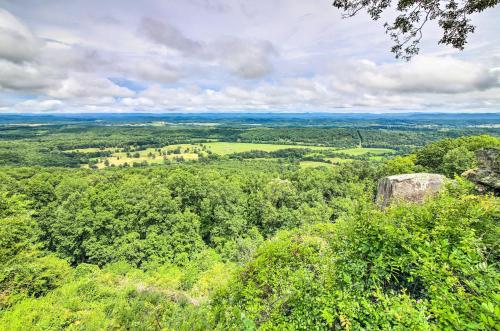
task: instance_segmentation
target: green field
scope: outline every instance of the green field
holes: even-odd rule
[[[187,160],[198,160],[199,155],[193,151],[196,149],[202,155],[206,155],[206,153],[200,151],[202,147],[190,144],[180,144],[161,147],[161,151],[171,151],[180,148],[182,152],[178,154],[160,155],[156,148],[149,148],[130,152],[131,155],[138,153],[140,157],[128,156],[126,152],[116,152],[111,155],[113,156],[99,158],[99,162],[95,165],[99,168],[105,168],[105,160],[109,161],[109,166],[120,166],[125,164],[131,165],[134,163],[141,163],[146,161],[148,165],[159,164],[163,164],[165,159],[170,160],[182,159]],[[93,152],[104,149],[91,148],[86,149],[80,149],[79,152]],[[109,148],[106,150],[115,150],[117,149]],[[83,166],[87,168],[87,165]]]
[[[202,145],[207,149],[202,152],[202,146],[193,144],[178,144],[165,146],[160,149],[163,151],[171,151],[180,148],[182,152],[178,154],[159,155],[157,148],[149,148],[141,150],[131,150],[131,154],[139,153],[140,157],[130,157],[122,149],[110,147],[106,148],[85,148],[69,150],[74,152],[89,153],[100,151],[110,151],[115,152],[109,157],[101,157],[96,165],[99,168],[105,168],[104,161],[107,160],[110,165],[119,166],[126,163],[130,165],[135,162],[138,163],[145,161],[149,164],[162,164],[164,159],[174,160],[180,158],[187,160],[197,160],[199,155],[206,155],[207,151],[223,156],[228,154],[246,152],[260,150],[260,151],[271,152],[286,149],[308,149],[316,151],[308,156],[314,155],[323,156],[322,151],[336,152],[356,156],[360,156],[368,153],[375,154],[370,159],[377,160],[382,160],[384,154],[394,154],[395,150],[383,148],[363,148],[335,149],[331,147],[300,145],[292,145],[232,142],[209,142]],[[338,157],[324,158],[335,163],[339,163],[352,161],[349,159]],[[307,161],[303,161],[300,166],[307,167],[317,166],[322,162]]]
[[[291,148],[307,148],[315,151],[328,150],[347,154],[357,156],[369,153],[378,154],[395,153],[394,149],[380,148],[361,148],[339,149],[335,149],[331,147],[318,146],[298,145],[263,144],[231,142],[215,142],[203,144],[214,153],[221,155],[225,155],[233,153],[246,152],[254,150],[259,150],[269,152]]]
[[[299,163],[301,167],[306,168],[325,167],[329,167],[334,165],[327,163],[323,162],[311,161],[302,161]]]
[[[346,159],[344,158],[334,157],[332,158],[325,158],[325,159],[330,161],[335,164],[335,163],[339,164],[337,163],[343,163],[353,161],[353,159]]]
[[[332,149],[332,148],[316,146],[298,145],[291,145],[269,144],[240,143],[238,142],[215,142],[203,144],[210,150],[214,153],[221,155],[225,155],[233,153],[246,152],[256,150],[264,151],[269,152],[275,151],[283,149],[294,148],[307,148],[313,150],[319,150]]]
[[[391,153],[391,154],[395,153],[395,150],[391,149],[383,148],[349,148],[351,149],[346,149],[336,150],[339,152],[345,153],[354,156],[358,156],[369,153],[374,154],[382,154]]]
[[[119,148],[115,148],[111,147],[101,148],[91,147],[93,148],[81,148],[77,149],[65,150],[65,152],[69,152],[86,153],[91,153],[103,151],[110,151],[114,152],[117,150],[122,150]]]
[[[147,153],[139,153],[142,155],[139,157],[113,156],[105,158],[100,158],[100,162],[96,164],[98,168],[105,168],[104,160],[108,160],[110,167],[111,165],[118,166],[126,164],[131,165],[134,163],[140,163],[146,161],[148,165],[159,164],[164,163],[164,159],[173,160],[179,159],[181,158],[185,160],[198,160],[198,154],[188,153],[174,154],[163,156],[159,156],[151,157],[147,156]],[[116,154],[121,154],[120,152]]]

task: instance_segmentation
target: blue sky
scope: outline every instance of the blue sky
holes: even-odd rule
[[[84,1],[76,0],[0,0],[0,112],[158,112],[179,111],[374,112],[437,111],[498,112],[500,107],[500,7],[494,8],[472,18],[477,30],[463,53],[437,43],[440,31],[433,23],[426,26],[420,54],[410,62],[395,60],[389,50],[392,45],[382,26],[385,19],[391,19],[391,12],[379,22],[373,22],[365,14],[349,19],[342,19],[340,12],[331,6],[331,0],[225,0]]]

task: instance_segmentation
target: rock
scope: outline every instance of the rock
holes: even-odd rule
[[[479,167],[482,168],[487,169],[493,172],[500,173],[500,148],[488,148],[484,149],[476,150],[476,155]]]
[[[468,170],[462,174],[462,175],[476,184],[476,187],[479,192],[491,192],[496,195],[500,195],[500,148],[489,148],[487,149],[483,149],[476,151],[476,155],[478,164],[477,168]]]
[[[394,201],[403,201],[417,203],[422,203],[426,197],[434,195],[439,191],[443,184],[445,179],[445,176],[437,174],[421,173],[415,173],[413,174],[407,174],[390,176],[382,178],[379,183],[377,193],[377,203],[383,208],[384,208]]]

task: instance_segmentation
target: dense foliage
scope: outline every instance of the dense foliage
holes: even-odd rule
[[[216,322],[229,328],[244,324],[269,329],[368,329],[372,330],[405,329],[419,330],[434,329],[493,329],[500,320],[498,314],[498,221],[500,207],[495,199],[465,195],[457,197],[452,194],[446,194],[422,207],[398,206],[384,213],[359,205],[355,213],[333,223],[324,223],[281,233],[259,249],[253,260],[242,268],[236,280],[215,298]]]
[[[451,177],[475,163],[470,156],[481,147],[498,146],[499,140],[489,135],[435,142],[407,156],[399,156],[386,162],[362,160],[313,168],[302,168],[296,163],[285,160],[303,156],[304,149],[270,152],[277,160],[261,160],[258,152],[249,152],[256,157],[250,161],[241,155],[189,164],[176,163],[139,168],[76,169],[49,167],[2,167],[0,173],[0,330],[91,330],[114,329],[152,330],[263,329],[468,329],[475,330],[494,329],[500,322],[498,252],[500,205],[497,197],[478,195],[470,183],[457,177],[439,196],[421,205],[395,205],[383,212],[373,203],[377,180],[384,175],[422,170],[443,172]]]
[[[402,157],[397,157],[387,162],[387,171],[392,174],[425,171],[445,174],[449,177],[453,177],[456,175],[461,175],[463,172],[476,166],[476,159],[475,152],[480,149],[485,148],[498,148],[500,145],[500,138],[485,135],[480,136],[462,137],[454,139],[445,139],[431,143],[419,149],[413,154]]]

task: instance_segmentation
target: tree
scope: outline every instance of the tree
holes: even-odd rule
[[[456,161],[460,164],[459,168],[450,168],[450,164],[453,163],[452,158],[464,158],[470,160],[472,154],[460,155],[460,151],[449,154],[446,161],[443,159],[448,152],[463,146],[462,152],[465,150],[470,152],[474,152],[479,149],[484,148],[488,148],[500,146],[500,138],[484,135],[478,136],[462,137],[454,139],[445,139],[431,143],[416,151],[416,155],[415,164],[422,166],[428,171],[440,172],[449,175],[453,175],[455,171],[458,171],[464,167],[467,167],[461,171],[471,168],[469,161]],[[449,164],[445,167],[444,163]]]
[[[385,22],[386,32],[396,44],[390,49],[397,58],[403,58],[408,60],[419,52],[419,44],[422,37],[423,28],[428,21],[437,20],[439,26],[444,32],[438,44],[450,45],[460,50],[464,50],[469,34],[475,32],[475,27],[471,22],[470,16],[497,5],[500,0],[486,0],[482,1],[472,0],[452,0],[448,1],[430,0],[423,1],[413,0],[398,0],[396,6],[398,14],[392,23]],[[334,0],[333,6],[344,11],[343,17],[352,17],[364,9],[370,15],[373,20],[378,20],[381,16],[393,3],[389,0]]]
[[[474,167],[476,163],[476,158],[474,152],[468,150],[462,146],[449,151],[444,155],[442,167],[445,174],[451,177],[454,175],[459,175],[465,171]]]
[[[388,160],[385,165],[385,169],[387,174],[391,175],[408,173],[415,172],[415,163],[416,156],[414,154],[407,156],[397,156],[392,159]]]

